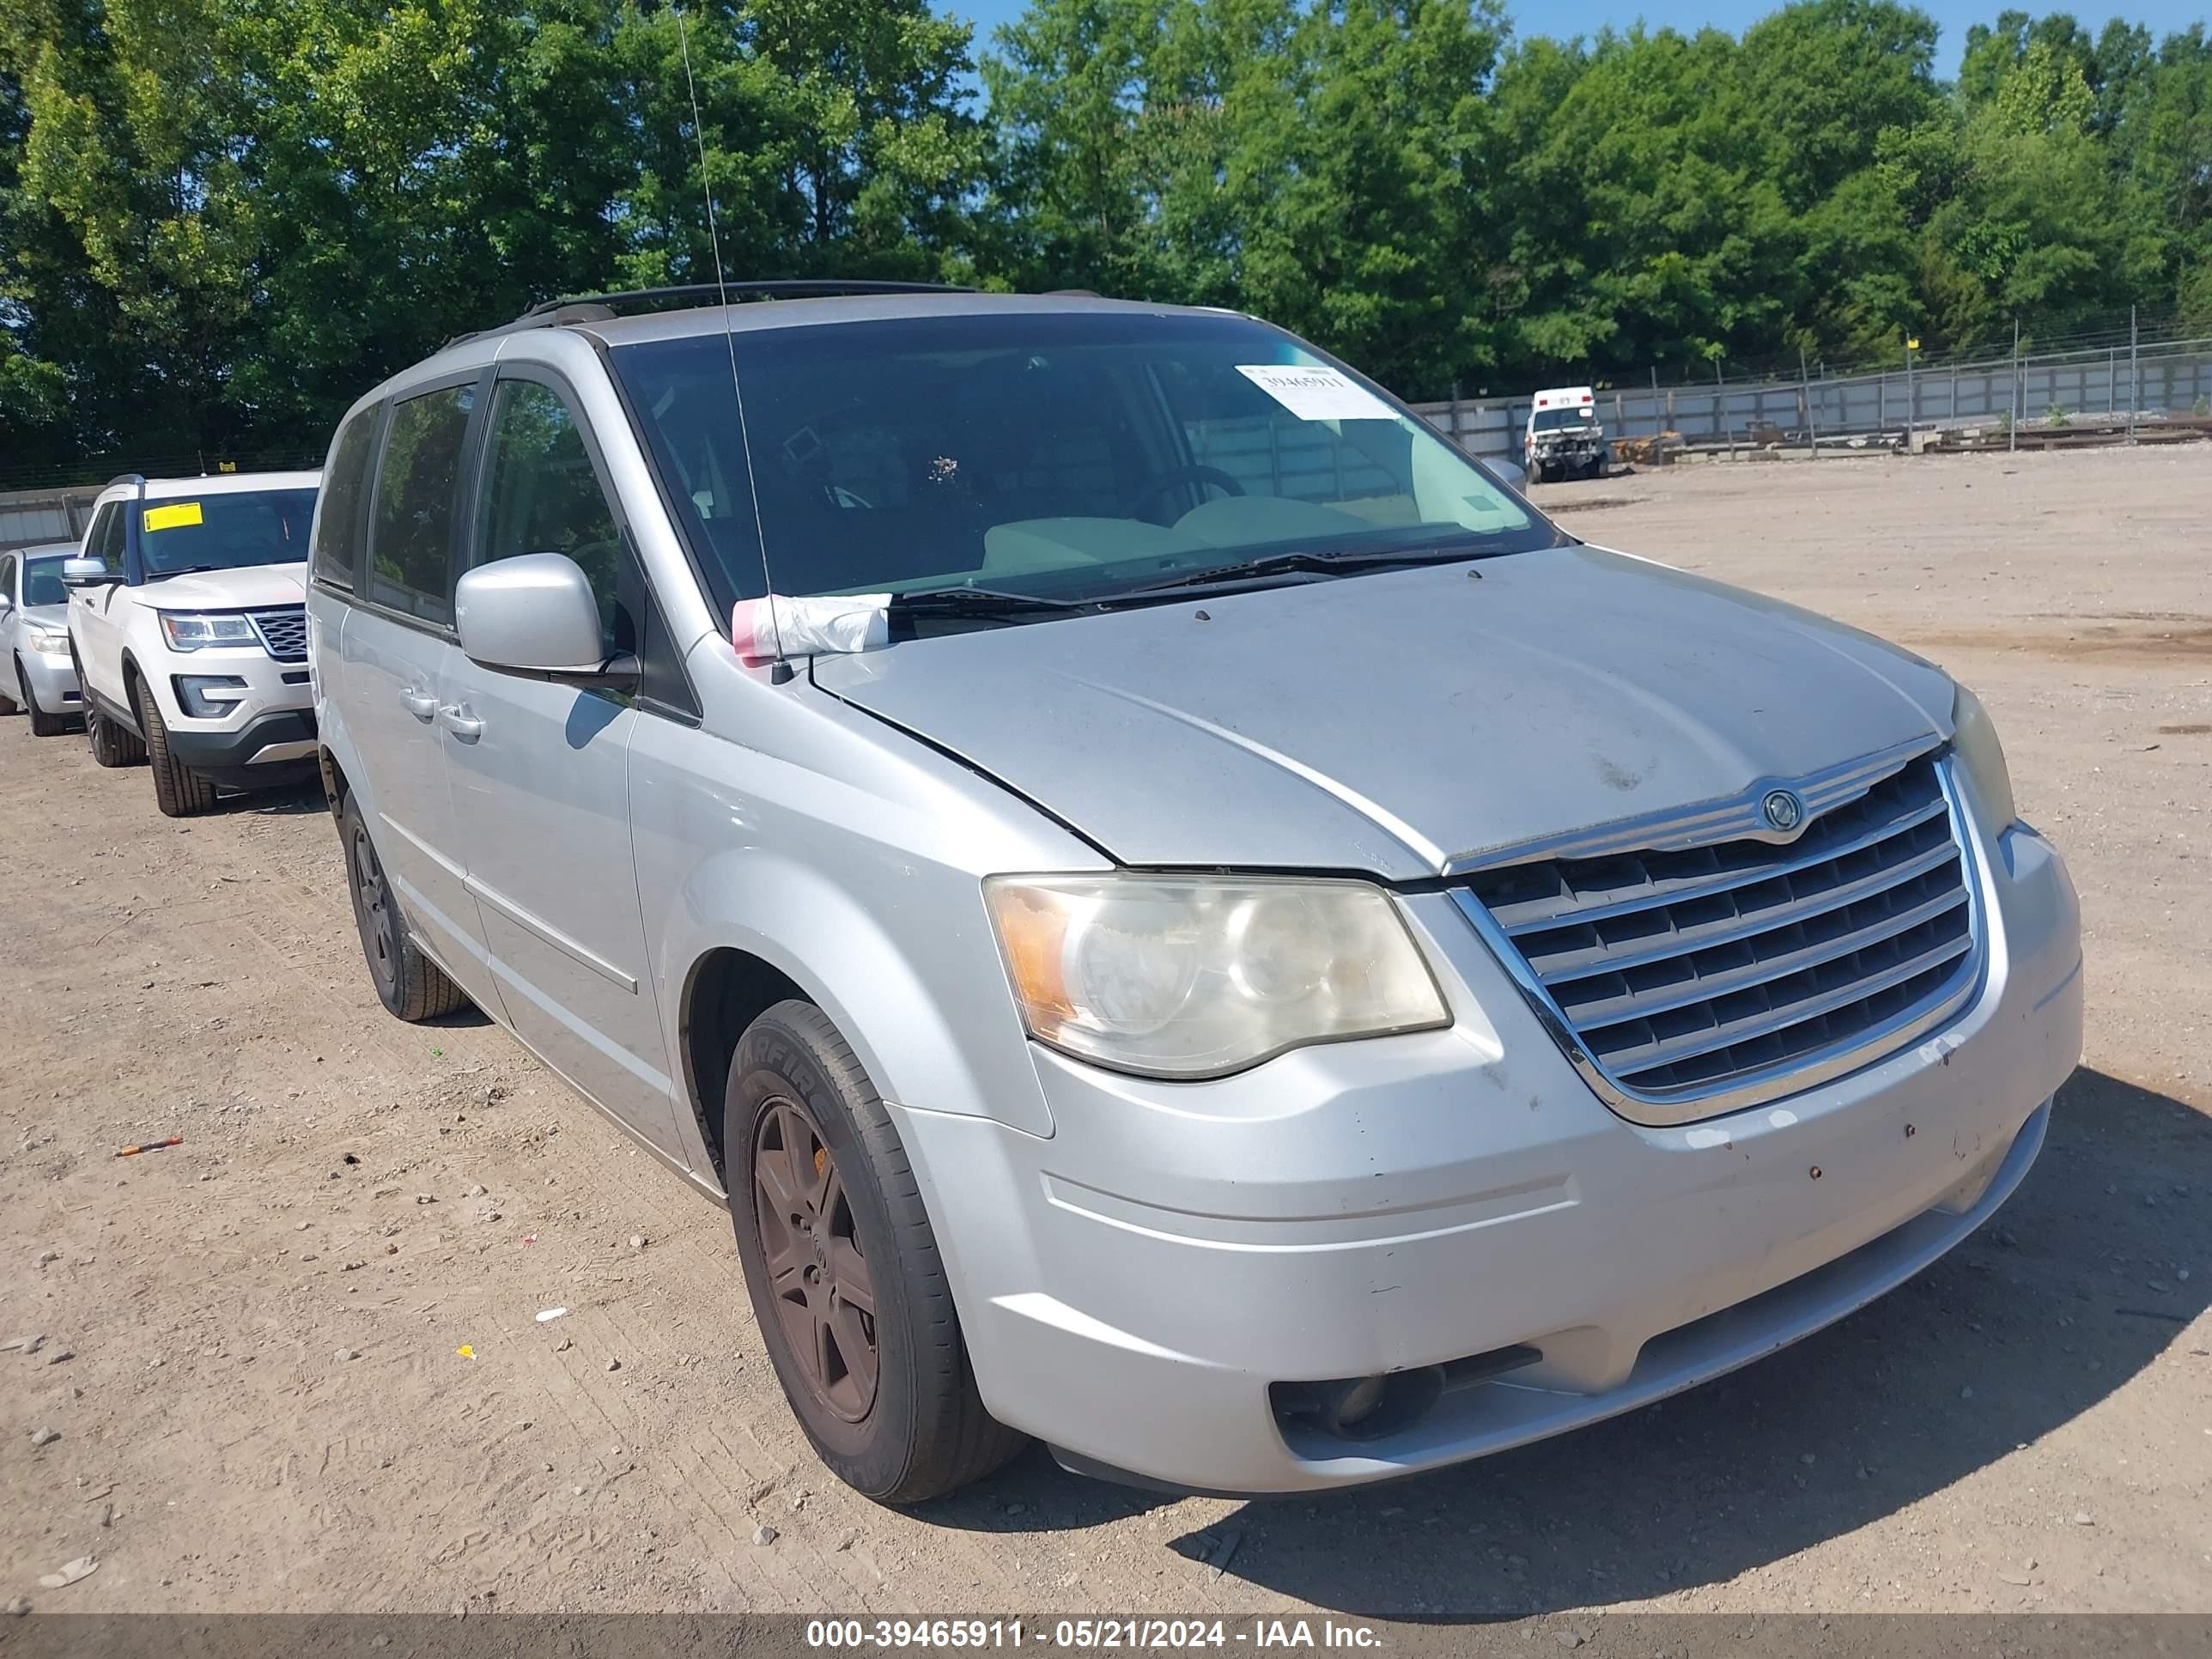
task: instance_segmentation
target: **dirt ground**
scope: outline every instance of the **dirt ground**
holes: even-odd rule
[[[1574,1611],[2212,1610],[2212,445],[2159,451],[1690,468],[1539,492],[1576,532],[1784,596],[1902,640],[1979,689],[2007,738],[2022,811],[2065,848],[2085,902],[2090,1001],[2085,1064],[2061,1096],[2047,1153],[1999,1222],[1887,1300],[1751,1370],[1594,1430],[1431,1478],[1314,1501],[1170,1500],[1067,1477],[1036,1452],[974,1491],[908,1514],[880,1510],[830,1480],[790,1421],[745,1308],[726,1216],[684,1189],[490,1024],[404,1027],[379,1009],[357,951],[332,825],[313,798],[262,799],[184,825],[158,817],[144,770],[97,771],[79,738],[33,740],[20,717],[0,723],[0,1331],[45,1340],[0,1353],[0,1595],[58,1610],[756,1610],[1237,1613],[1290,1608],[1486,1619]],[[98,1570],[64,1589],[38,1578],[87,1555]],[[120,1162],[117,1147],[175,1133],[181,1146]]]

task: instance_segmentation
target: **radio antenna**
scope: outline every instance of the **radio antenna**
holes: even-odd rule
[[[687,93],[693,118],[695,142],[697,149],[716,283],[721,304],[726,307],[729,300],[720,246],[715,207],[704,144],[703,125],[688,45],[688,28],[682,8],[672,8],[678,27],[680,49],[687,82]]]
[[[763,587],[776,653],[771,680],[779,684],[792,678],[791,665],[783,657],[764,527],[759,523],[757,491],[735,356],[733,331],[730,326],[728,289],[720,244],[717,219],[704,143],[703,124],[688,45],[688,27],[682,7],[672,6],[678,27],[680,47],[691,112],[718,295],[722,310],[733,395],[738,420],[740,447],[745,459],[748,488],[753,497],[761,552]]]

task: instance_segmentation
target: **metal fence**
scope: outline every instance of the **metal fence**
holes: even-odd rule
[[[2014,423],[2024,428],[2083,417],[2121,420],[2212,412],[2212,337],[1933,365],[1851,374],[1732,384],[1607,388],[1597,394],[1601,419],[1613,439],[1678,434],[1686,444],[1903,443],[1907,434]],[[1479,458],[1517,461],[1532,401],[1524,398],[1448,401],[1413,405],[1418,412]]]
[[[0,550],[49,543],[79,540],[90,516],[92,504],[100,486],[94,485],[87,488],[23,491],[0,495]]]

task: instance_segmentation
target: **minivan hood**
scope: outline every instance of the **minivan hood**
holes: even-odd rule
[[[307,566],[302,562],[242,568],[155,579],[143,585],[140,601],[158,610],[173,611],[239,610],[302,605]]]
[[[1787,780],[1949,730],[1952,684],[1940,669],[1881,641],[1778,602],[1651,562],[1584,545],[1332,580],[909,641],[876,652],[814,659],[817,684],[957,756],[1034,801],[1126,864],[1362,871],[1406,880],[1532,841],[1735,796],[1763,780]]]

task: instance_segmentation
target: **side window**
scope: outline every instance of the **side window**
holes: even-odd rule
[[[568,556],[585,571],[599,602],[606,655],[635,647],[618,640],[618,576],[623,554],[614,517],[597,478],[582,436],[568,406],[550,387],[530,380],[501,380],[493,404],[476,553],[478,564],[526,553],[555,552]]]
[[[313,579],[349,591],[355,588],[358,579],[362,507],[365,496],[378,409],[373,406],[356,414],[339,433],[325,473],[311,557]]]
[[[452,623],[452,547],[455,503],[475,386],[447,388],[394,404],[374,491],[367,596],[372,602],[446,625]]]
[[[112,501],[99,508],[87,534],[81,556],[100,561],[110,573],[118,573],[122,570],[125,503]]]

